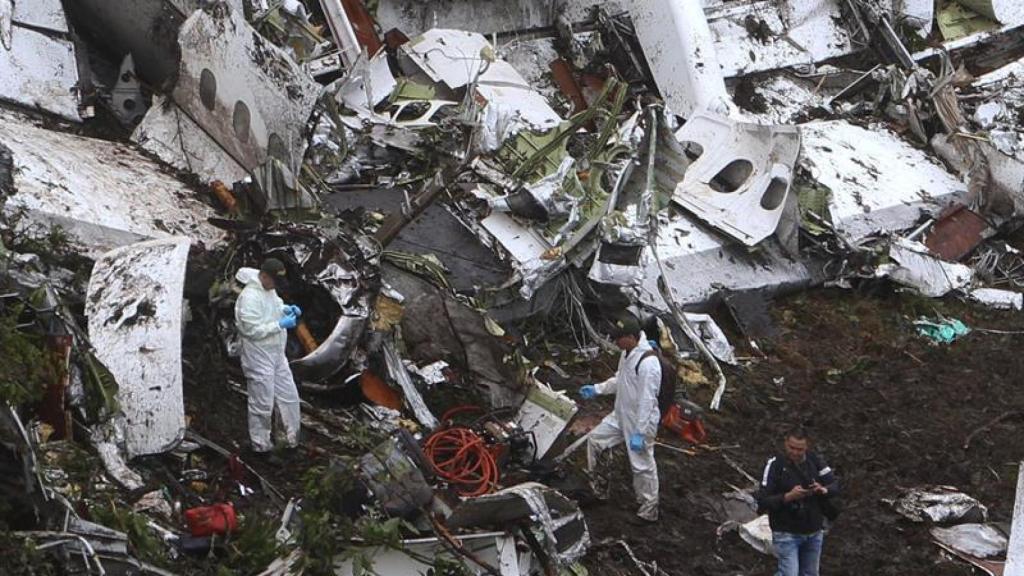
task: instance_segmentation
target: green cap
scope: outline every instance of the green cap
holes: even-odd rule
[[[625,336],[637,336],[640,332],[640,325],[636,317],[628,313],[624,313],[613,321],[612,325],[609,331],[611,338],[616,339]]]
[[[274,278],[285,277],[287,273],[285,266],[279,259],[273,258],[269,258],[264,260],[260,268],[260,271],[265,273]]]

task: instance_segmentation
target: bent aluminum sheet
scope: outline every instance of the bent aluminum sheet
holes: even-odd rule
[[[224,234],[206,221],[215,213],[210,207],[193,198],[195,194],[180,181],[168,175],[165,169],[132,148],[118,143],[83,137],[46,129],[24,116],[0,110],[0,141],[11,150],[14,162],[14,194],[7,199],[4,211],[26,210],[26,225],[61,226],[86,255],[96,256],[110,249],[144,240],[174,235],[211,245],[220,241]]]
[[[879,267],[876,273],[880,276],[888,276],[893,280],[903,285],[913,288],[923,295],[929,297],[941,297],[954,290],[962,290],[969,286],[975,276],[972,268],[958,263],[945,262],[933,256],[923,244],[898,237],[890,246],[889,257],[896,264],[885,264]]]
[[[695,112],[708,109],[727,115],[730,101],[715,50],[711,32],[702,7],[698,2],[679,2],[675,0],[637,0],[632,3],[630,10],[638,39],[660,92],[666,103],[675,113],[689,117]]]
[[[442,83],[452,90],[457,90],[474,82],[477,95],[490,106],[494,106],[515,115],[519,121],[535,129],[544,130],[554,128],[562,122],[562,118],[554,111],[543,96],[532,88],[526,80],[507,62],[487,55],[494,52],[493,46],[480,34],[459,30],[433,29],[409,41],[401,49],[403,70],[410,74],[420,71],[428,76],[432,81]]]
[[[710,25],[718,60],[726,77],[734,77],[755,72],[807,64],[853,53],[859,48],[851,41],[841,9],[844,0],[706,0],[701,2]],[[376,15],[382,30],[397,28],[411,36],[425,31],[441,23],[450,28],[470,30],[489,35],[556,26],[559,17],[572,24],[591,21],[593,7],[600,5],[611,15],[629,10],[633,3],[627,0],[561,0],[554,2],[539,0],[514,0],[497,5],[491,0],[447,0],[443,2],[414,2],[395,0],[379,0]]]
[[[248,24],[242,14],[222,7],[209,12],[195,11],[182,26],[178,40],[181,56],[178,80],[172,95],[175,102],[243,167],[252,171],[270,156],[276,157],[294,171],[301,163],[306,145],[302,132],[320,92],[320,86],[283,51],[271,43]]]
[[[800,135],[795,127],[749,124],[706,113],[700,113],[693,116],[676,134],[677,139],[690,149],[699,154],[687,170],[682,183],[677,188],[672,200],[710,225],[748,246],[756,245],[775,232],[783,216],[793,177],[793,168],[800,152]]]
[[[694,217],[667,209],[661,212],[658,232],[657,251],[666,268],[666,281],[674,299],[681,306],[706,303],[722,290],[746,290],[763,288],[778,290],[794,288],[808,284],[815,278],[810,263],[788,258],[774,238],[762,243],[756,254],[698,223]],[[667,310],[658,288],[659,270],[653,257],[645,258],[645,270],[639,301],[658,310]]]
[[[15,23],[65,34],[69,32],[67,20],[60,0],[19,0],[14,2],[13,19]],[[1,3],[10,0],[0,0]]]
[[[38,108],[76,122],[80,121],[76,91],[79,80],[77,59],[74,44],[65,38],[52,36],[30,28],[21,26],[16,21],[10,29],[10,49],[0,42],[0,99],[17,103],[30,108]]]
[[[125,445],[129,457],[161,453],[172,449],[184,438],[185,424],[182,385],[181,355],[183,290],[189,247],[189,239],[176,237],[145,242],[116,249],[103,255],[95,265],[89,284],[86,303],[89,337],[98,357],[116,378],[119,386],[117,398],[126,419]]]
[[[471,561],[463,559],[450,551],[450,545],[443,543],[438,537],[402,540],[400,549],[389,547],[366,548],[360,551],[360,557],[365,558],[373,573],[388,576],[427,574],[437,573],[436,565],[428,562],[440,558],[464,566],[465,570],[459,573],[477,575],[492,574]],[[460,549],[498,570],[499,576],[522,576],[539,573],[532,554],[528,551],[519,552],[514,538],[502,531],[453,536]],[[334,565],[335,576],[357,576],[367,573],[349,554],[336,558]]]
[[[176,168],[196,174],[204,181],[220,180],[229,183],[238,182],[250,174],[197,124],[176,104],[167,100],[162,96],[156,96],[151,107],[133,133],[131,139],[144,149]]]
[[[803,138],[800,164],[818,184],[829,189],[828,217],[839,235],[850,244],[856,244],[875,232],[900,230],[915,226],[923,213],[937,215],[952,202],[966,204],[967,190],[959,178],[930,156],[905,141],[888,129],[879,125],[868,129],[843,121],[810,122],[799,127]]]

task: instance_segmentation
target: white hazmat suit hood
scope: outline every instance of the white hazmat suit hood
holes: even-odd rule
[[[285,442],[290,447],[297,446],[300,423],[299,398],[285,352],[288,332],[278,324],[284,315],[284,303],[274,290],[265,290],[259,278],[259,269],[243,268],[236,273],[235,279],[245,286],[235,305],[236,326],[241,338],[241,364],[248,383],[248,423],[253,451],[266,452],[272,448],[271,433],[273,408],[276,402],[284,430]]]

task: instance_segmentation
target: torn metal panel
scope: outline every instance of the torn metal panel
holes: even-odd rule
[[[313,351],[289,363],[297,378],[309,381],[322,381],[335,375],[346,365],[351,354],[362,338],[371,312],[370,304],[380,288],[377,247],[371,246],[366,238],[351,235],[343,231],[331,228],[331,224],[325,221],[317,225],[292,226],[266,233],[260,239],[262,245],[259,258],[273,256],[283,260],[288,265],[294,264],[300,269],[304,282],[326,292],[339,309],[337,319],[330,332]]]
[[[655,81],[670,110],[687,118],[697,112],[708,111],[728,116],[731,102],[728,96],[709,26],[700,2],[681,2],[673,0],[640,0],[632,3],[630,9],[636,33]]]
[[[942,214],[925,238],[924,243],[931,252],[940,258],[949,261],[960,261],[969,254],[994,231],[989,226],[988,222],[967,207],[962,206],[956,206]]]
[[[129,457],[162,453],[174,448],[184,438],[185,426],[181,362],[181,342],[183,331],[183,295],[185,272],[190,242],[187,238],[170,238],[150,241],[119,248],[105,254],[97,261],[90,279],[86,302],[86,314],[89,319],[89,337],[98,357],[116,378],[119,386],[117,398],[125,417],[125,444]]]
[[[1006,576],[1020,576],[1024,571],[1024,461],[1019,466],[1013,511],[1007,553]]]
[[[914,522],[924,522],[928,521],[939,524],[961,524],[967,522],[984,521],[988,515],[988,509],[974,498],[961,492],[952,486],[927,486],[903,489],[896,498],[886,502],[893,506],[895,512]]]
[[[1024,294],[1012,291],[988,288],[981,288],[970,291],[969,295],[972,300],[995,309],[1012,310],[1020,311],[1024,306]]]
[[[987,193],[1001,213],[1024,214],[1024,150],[1011,155],[1002,152],[989,142],[978,142],[979,148],[987,162],[989,177]],[[954,146],[954,138],[943,134],[938,134],[932,138],[931,143],[937,154],[951,165],[961,171],[967,167],[963,157]]]
[[[359,470],[366,483],[384,512],[390,516],[407,517],[428,506],[434,495],[432,487],[428,484],[416,461],[417,456],[422,461],[423,456],[411,434],[401,428],[397,434],[390,437],[359,458]]]
[[[910,228],[918,222],[923,212],[936,215],[951,203],[966,203],[967,188],[959,179],[931,157],[902,139],[885,127],[876,126],[869,130],[843,121],[830,121],[801,124],[802,148],[800,164],[818,184],[830,190],[827,219],[848,243],[857,244],[870,235],[880,231],[892,231]]]
[[[548,0],[515,0],[496,6],[492,0],[461,0],[441,2],[411,2],[400,0],[380,0],[377,4],[375,18],[383,30],[398,29],[410,36],[426,31],[442,23],[447,27],[455,29],[472,30],[487,34],[546,27],[553,24],[555,3]]]
[[[197,4],[194,0],[134,0],[130,2],[111,2],[107,0],[77,0],[67,3],[68,15],[75,27],[85,30],[111,53],[121,57],[131,53],[141,76],[150,86],[161,86],[173,77],[178,68],[177,43],[178,30],[191,10],[185,10],[184,3]]]
[[[474,83],[474,91],[486,104],[516,115],[516,121],[537,130],[548,130],[559,125],[563,120],[550,106],[542,95],[534,90],[510,64],[495,57],[493,46],[480,34],[460,30],[432,29],[403,45],[400,49],[404,69],[408,73],[419,71],[427,75],[432,81],[442,83],[453,91]]]
[[[673,196],[674,201],[710,225],[748,246],[756,245],[775,232],[783,215],[793,178],[793,167],[800,153],[800,133],[795,127],[767,126],[743,123],[701,112],[688,120],[675,136],[690,153],[697,156]]]
[[[923,295],[929,297],[941,297],[952,291],[966,288],[974,279],[974,270],[967,266],[943,261],[931,255],[923,244],[897,237],[890,246],[889,256],[896,264],[887,264],[880,266],[877,272],[879,276],[887,276],[899,283],[914,288]]]
[[[440,558],[460,564],[472,575],[493,574],[491,570],[486,570],[472,561],[456,555],[437,537],[401,540],[401,549],[383,547],[361,550],[360,556],[366,558],[374,573],[384,575],[402,575],[429,574],[437,571],[433,560]],[[535,573],[531,554],[517,554],[515,539],[503,532],[487,532],[467,535],[453,535],[452,537],[464,551],[493,569],[497,569],[500,576],[524,576]],[[347,554],[335,561],[334,570],[335,576],[358,576],[365,571]]]
[[[769,516],[765,514],[754,519],[739,526],[738,533],[743,540],[757,551],[767,555],[774,555],[774,550],[772,544],[772,533],[769,521]]]
[[[257,33],[245,20],[243,15],[234,11],[214,8],[211,12],[195,11],[182,26],[178,41],[181,57],[177,80],[172,96],[175,102],[243,167],[251,171],[273,156],[294,171],[301,165],[307,142],[303,132],[320,91],[319,85],[282,50]]]
[[[373,115],[375,107],[392,95],[398,85],[397,81],[391,71],[388,62],[387,54],[383,52],[369,58],[361,57],[349,66],[349,73],[341,80],[334,96],[347,107],[361,115]]]
[[[969,523],[948,527],[935,527],[930,530],[930,534],[939,542],[962,553],[981,559],[990,558],[1001,556],[1006,553],[1008,542],[1006,535],[994,525],[986,524]]]
[[[503,527],[525,521],[538,525],[539,531],[543,537],[543,545],[550,559],[559,566],[566,566],[578,560],[584,555],[590,544],[589,531],[583,516],[576,503],[558,492],[538,483],[529,482],[507,488],[492,494],[467,500],[455,509],[446,522],[452,529],[467,528]]]
[[[111,105],[115,114],[122,123],[128,126],[134,126],[146,114],[146,106],[139,82],[135,72],[133,59],[129,53],[122,62],[117,81],[111,92]]]
[[[351,68],[359,57],[362,51],[352,24],[341,0],[320,0],[320,4],[341,58],[346,68]]]
[[[936,7],[936,2],[933,0],[894,0],[897,19],[898,20],[916,29],[919,35],[926,37],[931,31],[935,17]]]
[[[161,96],[156,96],[151,107],[133,133],[131,139],[144,149],[176,168],[196,174],[204,181],[220,180],[224,182],[237,182],[249,176],[247,170],[236,161],[177,105]]]
[[[76,122],[81,121],[77,88],[79,83],[78,63],[74,44],[65,38],[49,35],[14,22],[10,29],[10,49],[4,43],[0,44],[0,99],[16,103],[31,108],[38,108]]]
[[[129,467],[125,461],[122,451],[119,447],[125,445],[125,434],[123,416],[117,416],[110,421],[93,426],[89,432],[89,438],[108,475],[122,486],[129,490],[137,490],[145,485],[140,475]]]
[[[409,373],[402,361],[392,341],[384,343],[384,355],[388,370],[392,379],[398,383],[403,392],[403,396],[419,422],[428,430],[433,430],[439,426],[439,422],[426,405],[421,395],[413,382]]]
[[[842,9],[843,0],[794,0],[783,2],[768,0],[746,0],[738,2],[719,2],[705,10],[715,42],[715,51],[724,75],[730,77],[798,65],[809,65],[824,60],[854,53],[859,49],[851,38]]]
[[[775,291],[795,288],[810,283],[815,276],[807,262],[790,259],[774,240],[763,242],[755,254],[700,224],[691,216],[669,211],[663,214],[672,219],[659,225],[657,249],[666,269],[666,282],[675,300],[682,306],[706,303],[724,289],[741,290],[765,288]],[[655,263],[649,262],[640,293],[640,302],[657,310],[665,310],[665,304],[658,288],[659,272]]]
[[[694,327],[709,351],[720,361],[732,365],[738,365],[734,349],[721,329],[710,315],[704,314],[686,313],[685,316],[690,325]]]
[[[95,256],[112,248],[148,239],[174,235],[189,237],[192,241],[213,245],[224,236],[205,220],[215,214],[210,207],[192,198],[195,193],[167,174],[163,168],[128,146],[41,128],[25,117],[9,112],[0,112],[0,141],[11,150],[16,168],[14,175],[15,193],[6,200],[5,211],[27,209],[27,225],[42,226],[61,225],[86,254]]]
[[[648,244],[653,215],[664,198],[670,197],[683,178],[692,161],[686,150],[675,138],[671,131],[665,109],[659,106],[651,106],[644,113],[643,136],[638,157],[623,169],[608,199],[608,208],[601,222],[601,241],[588,276],[591,281],[623,287],[635,287],[642,283],[644,275],[643,258]]]
[[[14,2],[12,21],[19,24],[62,34],[67,34],[69,31],[64,9],[60,0],[19,0]]]
[[[955,0],[960,4],[972,10],[996,21],[1005,26],[1010,26],[1024,24],[1024,5],[1018,0]]]
[[[558,439],[578,411],[577,403],[563,393],[553,390],[544,383],[536,381],[527,393],[526,399],[516,415],[515,421],[524,432],[531,434],[535,442],[536,451],[535,455],[536,459],[543,459],[551,447]]]

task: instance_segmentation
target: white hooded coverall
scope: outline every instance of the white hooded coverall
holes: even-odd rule
[[[235,304],[236,325],[241,337],[241,365],[248,383],[248,426],[253,451],[264,452],[272,449],[271,430],[273,409],[276,402],[284,430],[285,442],[289,447],[297,447],[301,416],[299,396],[285,352],[288,332],[278,324],[284,315],[284,303],[274,290],[265,290],[259,279],[259,270],[251,268],[242,268],[236,274],[236,280],[246,285]]]
[[[587,463],[589,472],[593,472],[599,457],[603,451],[623,443],[627,444],[627,452],[633,475],[633,487],[639,506],[637,515],[648,520],[658,520],[659,483],[656,463],[654,456],[654,444],[660,419],[660,414],[657,399],[661,382],[661,362],[654,356],[643,358],[644,354],[654,350],[642,333],[638,345],[628,352],[622,352],[615,376],[594,386],[599,395],[616,394],[614,410],[608,415],[591,431],[587,444]],[[641,432],[645,436],[644,448],[638,452],[628,448],[629,440],[634,432]]]

